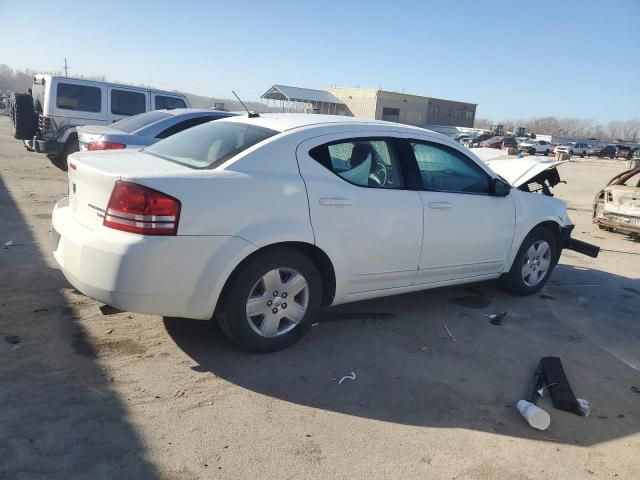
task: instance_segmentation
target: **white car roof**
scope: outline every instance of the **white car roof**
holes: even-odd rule
[[[338,124],[347,125],[373,125],[390,127],[394,129],[399,129],[417,131],[423,133],[428,132],[435,135],[441,136],[440,134],[424,129],[407,125],[383,121],[336,115],[310,114],[276,113],[266,113],[250,119],[246,114],[219,120],[220,121],[228,121],[251,124],[262,127],[281,132],[304,127],[320,125]]]

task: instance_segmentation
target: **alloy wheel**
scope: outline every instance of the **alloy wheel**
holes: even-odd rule
[[[528,287],[535,287],[542,281],[551,267],[551,249],[549,244],[544,240],[538,240],[531,245],[527,251],[524,258],[521,272],[523,281]]]
[[[304,276],[295,269],[279,267],[271,270],[262,276],[251,289],[246,304],[246,318],[252,330],[261,336],[271,338],[286,334],[296,327],[304,317],[309,303],[309,286]]]

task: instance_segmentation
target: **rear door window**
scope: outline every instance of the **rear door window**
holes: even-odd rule
[[[142,113],[146,111],[146,96],[144,93],[117,89],[111,89],[111,113],[117,115],[123,115],[130,116]]]
[[[92,112],[101,112],[101,99],[102,93],[100,88],[91,86],[66,83],[58,83],[56,94],[56,106],[61,109],[68,110]]]
[[[154,105],[155,103],[155,109],[159,110],[161,109],[165,109],[186,108],[186,104],[183,99],[179,98],[160,95],[156,95]]]
[[[357,186],[392,189],[404,189],[404,178],[394,141],[389,139],[355,138],[314,147],[309,153],[310,156],[344,180]]]

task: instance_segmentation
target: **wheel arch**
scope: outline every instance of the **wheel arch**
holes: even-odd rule
[[[539,222],[529,229],[518,246],[517,254],[522,245],[531,232],[538,228],[543,228],[549,231],[553,234],[556,244],[558,248],[556,257],[554,261],[556,263],[558,262],[562,249],[562,236],[561,225],[557,221],[551,220],[546,220]],[[511,263],[513,264],[513,260]],[[515,262],[515,255],[514,260]]]
[[[336,291],[336,275],[333,263],[328,255],[320,248],[316,245],[300,241],[282,241],[263,246],[258,249],[251,252],[238,262],[226,279],[222,288],[215,308],[220,304],[220,299],[225,295],[225,291],[230,283],[234,275],[248,262],[258,256],[267,254],[271,250],[282,248],[289,248],[298,250],[310,258],[318,269],[322,279],[323,285],[322,307],[326,307],[332,304]]]

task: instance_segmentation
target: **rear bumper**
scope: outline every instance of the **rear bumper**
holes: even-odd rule
[[[608,212],[604,212],[594,221],[602,226],[614,228],[621,232],[629,234],[640,234],[640,219],[637,217],[632,217],[627,215],[615,214]]]
[[[55,140],[49,140],[36,136],[34,136],[32,140],[24,140],[25,146],[28,150],[46,154],[51,155],[59,155],[62,151],[63,145]]]
[[[233,260],[256,249],[253,245],[240,238],[227,236],[184,236],[158,237],[144,236],[117,231],[104,227],[94,230],[88,228],[75,221],[66,198],[56,204],[52,216],[52,244],[53,254],[67,280],[77,289],[86,295],[121,310],[147,314],[204,319],[209,319],[213,314],[218,296],[234,265]]]
[[[563,248],[565,249],[572,250],[585,255],[596,259],[600,251],[600,247],[589,243],[574,239],[570,236],[574,226],[572,225],[564,227],[561,227],[562,240]]]

